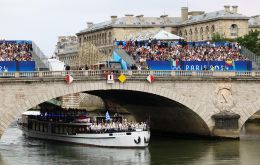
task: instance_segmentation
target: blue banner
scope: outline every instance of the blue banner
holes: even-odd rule
[[[150,70],[205,70],[224,71],[251,71],[252,69],[252,62],[250,61],[235,61],[229,60],[231,61],[184,61],[176,63],[175,61],[147,61],[147,65],[149,66]],[[215,67],[214,68],[214,69],[211,68]]]
[[[150,70],[180,70],[180,66],[178,64],[176,65],[177,64],[174,65],[172,61],[147,61],[147,65],[148,65]]]
[[[252,69],[252,62],[250,61],[233,61],[229,62],[223,61],[183,61],[182,64],[182,69],[185,70],[212,70],[212,67],[214,67],[214,70],[219,71],[251,71]]]
[[[35,71],[35,61],[19,61],[17,67],[17,71]]]
[[[0,72],[13,72],[17,71],[16,68],[16,61],[0,61]]]
[[[27,71],[35,71],[35,61],[0,61],[0,72],[10,72]]]
[[[0,40],[0,44],[6,43],[7,44],[32,44],[32,41],[28,40]]]

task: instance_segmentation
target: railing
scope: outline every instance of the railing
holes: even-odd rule
[[[258,79],[258,77],[260,81],[260,71],[256,71],[250,72],[249,71],[243,72],[238,72],[204,71],[181,71],[183,70],[177,71],[160,71],[140,70],[130,70],[126,71],[120,71],[114,72],[115,78],[119,75],[122,74],[126,75],[129,79],[134,79],[145,78],[149,75],[154,75],[155,78],[166,78],[164,79],[171,78],[239,78],[237,79],[244,78],[253,78]],[[37,78],[47,78],[45,79],[52,78],[63,78],[68,74],[75,78],[90,78],[105,79],[105,76],[110,73],[105,71],[99,70],[90,70],[86,71],[78,70],[73,70],[71,71],[49,71],[27,72],[0,72],[0,79],[7,79],[5,78],[13,79],[17,78],[21,79],[25,79],[30,78],[30,79]]]
[[[246,48],[242,46],[242,54],[246,57],[253,62],[253,69],[258,70],[260,69],[260,57],[255,54]]]

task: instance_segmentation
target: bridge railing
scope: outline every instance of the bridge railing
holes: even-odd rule
[[[153,75],[156,77],[165,77],[163,78],[172,77],[188,77],[209,78],[260,78],[260,71],[256,71],[250,72],[247,71],[243,72],[234,72],[212,71],[181,71],[183,70],[175,71],[160,71],[140,70],[131,70],[127,71],[123,71],[115,72],[116,75],[122,74],[126,75],[129,79],[133,78],[133,79],[142,77],[146,77],[149,75]],[[70,71],[50,71],[28,72],[0,72],[0,78],[38,78],[36,77],[43,78],[63,78],[68,74],[72,75],[74,77],[93,77],[97,78],[104,79],[107,73],[101,70],[90,70],[86,71],[78,70],[74,70]]]

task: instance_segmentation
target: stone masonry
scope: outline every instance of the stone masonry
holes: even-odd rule
[[[170,79],[167,81],[155,81],[154,83],[150,84],[144,80],[136,80],[128,81],[124,84],[117,82],[113,84],[107,84],[105,80],[88,81],[85,79],[77,79],[70,85],[65,83],[64,79],[44,79],[28,80],[24,79],[10,80],[1,81],[0,91],[2,98],[0,104],[0,135],[2,135],[7,127],[19,117],[22,113],[39,104],[54,98],[76,93],[99,90],[122,90],[139,91],[164,97],[177,102],[187,107],[201,118],[205,123],[210,131],[212,131],[214,127],[213,115],[227,109],[241,116],[239,120],[239,131],[245,122],[255,113],[260,110],[260,82],[256,80],[249,81],[237,80],[227,81],[229,80],[208,80],[204,79],[191,81],[174,79],[175,80]],[[222,97],[226,97],[224,103]]]

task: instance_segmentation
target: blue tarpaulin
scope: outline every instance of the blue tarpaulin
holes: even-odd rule
[[[114,50],[113,55],[113,61],[120,62],[121,64],[121,66],[123,70],[127,70],[127,63],[120,57],[122,56],[119,56]]]

